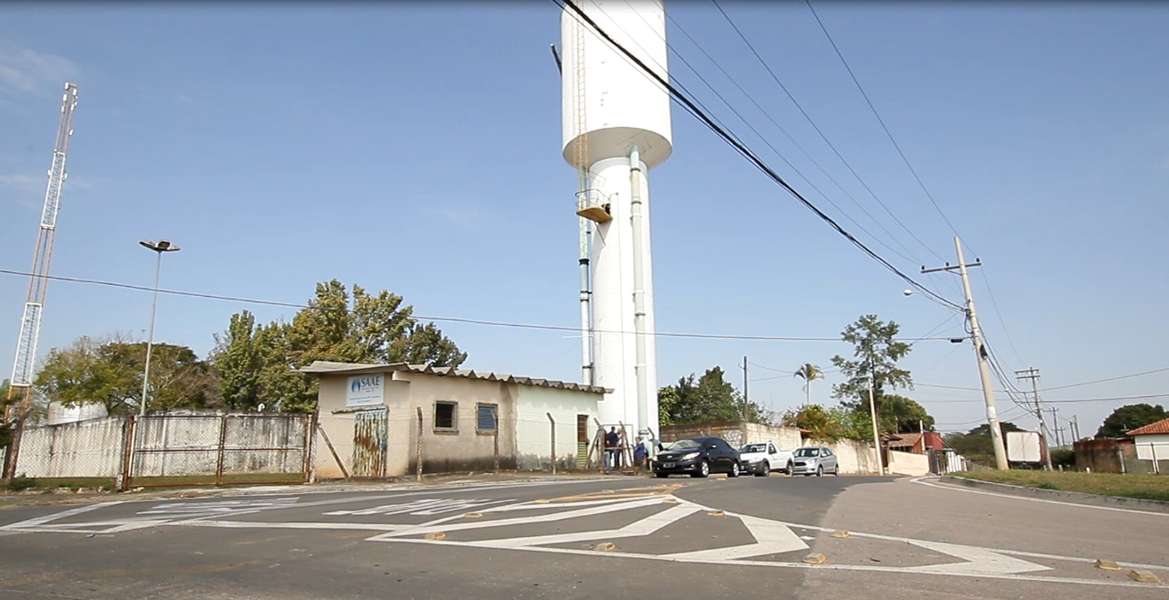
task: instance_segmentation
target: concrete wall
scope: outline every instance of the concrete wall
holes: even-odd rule
[[[878,474],[880,470],[876,462],[876,457],[871,444],[852,440],[839,440],[833,443],[825,443],[838,457],[839,472],[843,474]],[[810,441],[808,445],[813,445]]]
[[[555,453],[558,470],[575,470],[577,461],[577,415],[587,415],[589,424],[588,431],[593,432],[598,414],[598,402],[602,400],[603,395],[587,392],[527,386],[519,386],[519,390],[515,428],[517,443],[516,454],[517,468],[523,470],[550,470],[552,462],[552,424],[547,417],[550,412],[555,421]]]
[[[108,418],[66,424],[25,428],[23,435],[15,473],[20,476],[48,478],[65,477],[116,477],[121,471],[125,420],[120,418]]]
[[[736,421],[717,423],[674,425],[662,427],[661,437],[663,441],[673,441],[696,437],[720,437],[734,447],[739,448],[748,443],[773,441],[780,450],[791,450],[802,446],[799,428],[779,426],[777,427]]]
[[[888,451],[888,467],[890,472],[896,474],[916,476],[922,476],[930,473],[929,464],[929,457],[925,455],[907,452],[895,451]]]
[[[224,473],[301,473],[304,467],[308,416],[267,415],[226,416],[215,414],[195,415],[154,415],[135,419],[131,468],[133,477],[215,475],[218,466],[221,434],[223,438]],[[16,472],[31,477],[49,478],[94,477],[113,478],[122,473],[125,448],[126,418],[107,418],[57,425],[26,427],[23,434]]]

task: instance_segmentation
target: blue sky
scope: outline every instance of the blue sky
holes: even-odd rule
[[[560,87],[548,45],[559,40],[559,9],[536,0],[506,3],[4,4],[0,19],[0,269],[28,271],[64,80],[81,89],[51,273],[151,286],[154,256],[136,241],[166,237],[184,249],[163,259],[162,288],[288,302],[306,302],[316,282],[331,279],[402,294],[420,315],[572,327],[577,323],[575,176],[560,156]],[[984,267],[971,278],[984,329],[1005,370],[1039,367],[1045,388],[1166,367],[1166,226],[1169,214],[1169,6],[1156,3],[818,3],[819,15],[926,186]],[[659,332],[832,338],[863,313],[897,321],[906,337],[962,334],[960,318],[920,296],[905,298],[903,283],[841,238],[688,115],[674,110],[674,156],[650,174],[657,319]],[[929,202],[872,115],[804,3],[723,2],[723,7],[836,148],[919,243],[889,217],[829,149],[710,2],[668,2],[672,75],[794,185],[892,263],[954,301],[962,300],[954,275],[916,275],[920,267],[955,261],[950,229]],[[804,396],[791,371],[807,360],[829,369],[831,356],[851,350],[840,343],[668,338],[658,339],[660,385],[719,364],[741,386],[743,356],[749,356],[750,398],[782,412]],[[579,340],[571,333],[438,322],[469,355],[469,368],[571,380],[579,378]],[[40,354],[82,335],[146,337],[150,293],[55,281],[49,287]],[[920,385],[908,395],[926,406],[943,430],[968,430],[984,418],[971,346],[923,340],[905,361]],[[292,309],[163,295],[154,339],[207,352],[233,312],[248,308],[265,321],[294,314]],[[1046,392],[1050,401],[1168,393],[1169,372]],[[0,274],[0,365],[11,366],[27,278]],[[1089,436],[1112,409],[1130,400],[1054,404]],[[788,167],[682,61],[683,57],[796,168]],[[774,118],[872,217],[866,215],[771,123]],[[1000,414],[1024,426],[1036,423],[999,393]],[[828,403],[833,374],[812,387],[812,400]],[[724,68],[766,115],[719,70]]]

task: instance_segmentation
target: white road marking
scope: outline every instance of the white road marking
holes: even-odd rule
[[[651,560],[708,565],[814,569],[824,571],[843,571],[955,576],[1052,583],[1152,588],[1147,584],[1120,580],[1054,577],[1031,574],[1053,568],[1021,559],[1032,558],[1090,564],[1093,559],[979,547],[851,531],[855,537],[909,544],[960,559],[964,562],[907,567],[837,564],[808,565],[801,562],[762,560],[751,558],[805,550],[810,536],[797,536],[791,528],[831,533],[834,529],[773,520],[729,512],[723,513],[727,519],[739,519],[754,537],[756,543],[671,554],[656,554],[623,552],[599,553],[592,550],[552,547],[548,545],[594,540],[651,536],[673,523],[710,508],[678,498],[678,504],[664,504],[662,496],[584,500],[577,502],[543,503],[527,502],[484,508],[480,513],[505,513],[528,510],[541,510],[553,512],[492,520],[464,521],[465,513],[442,517],[420,524],[320,522],[260,522],[217,519],[255,512],[435,494],[431,491],[298,503],[296,498],[260,503],[223,502],[207,503],[177,503],[169,514],[205,514],[194,510],[196,504],[210,505],[213,514],[184,519],[118,519],[81,523],[52,523],[59,519],[122,503],[116,502],[81,507],[0,527],[0,533],[37,532],[109,533],[161,525],[256,529],[347,530],[377,532],[369,541],[436,544],[470,547]],[[480,530],[516,525],[532,526],[652,506],[662,510],[617,529],[467,541],[444,540],[437,542],[420,539],[426,533]],[[446,500],[433,499],[390,506],[428,506],[436,512],[450,512],[454,505],[433,504]],[[1125,563],[1126,567],[1166,571],[1168,566]],[[370,509],[334,513],[367,514]],[[515,486],[500,485],[488,487],[502,488]],[[139,514],[149,514],[160,506]],[[112,529],[92,529],[112,525]]]
[[[950,491],[983,495],[1026,501],[1088,509],[1127,513],[1158,517],[1169,517],[1169,513],[1163,513],[1132,509],[1081,504],[1068,501],[1061,501],[1036,498],[972,489],[960,486],[944,485],[931,482],[925,479],[937,479],[933,477],[919,477],[911,479],[912,483]]]
[[[0,526],[0,530],[36,528],[52,521],[73,516],[102,508],[113,506],[122,503],[121,501],[114,501],[105,503],[83,506],[15,523],[4,526]]]
[[[719,548],[666,555],[665,556],[680,559],[723,561],[770,554],[776,554],[807,549],[808,545],[788,527],[774,521],[741,515],[739,518],[756,539],[756,543],[724,548]]]
[[[522,517],[483,522],[463,523],[448,525],[422,524],[382,536],[370,539],[377,542],[381,537],[394,536],[421,535],[438,532],[449,533],[453,531],[499,527],[511,525],[522,525],[563,520],[612,512],[614,506],[594,506],[592,507],[529,517]],[[621,510],[653,505],[661,505],[661,497],[633,499],[620,505]]]
[[[1052,568],[1003,555],[987,549],[948,543],[921,541],[915,541],[911,544],[930,550],[964,559],[969,562],[953,564],[940,564],[911,567],[904,569],[909,571],[930,572],[985,574],[1008,574],[1050,570]]]
[[[654,533],[664,527],[701,509],[693,505],[678,505],[658,514],[642,519],[618,529],[559,534],[555,534],[472,542],[475,545],[499,548],[517,548],[548,544],[567,543],[600,539],[611,539],[646,536]]]
[[[355,515],[354,516],[407,514],[414,515],[435,515],[448,512],[463,511],[474,508],[507,502],[514,502],[514,499],[493,500],[487,499],[420,499],[405,503],[384,505],[366,509],[333,511],[322,513],[331,516]]]

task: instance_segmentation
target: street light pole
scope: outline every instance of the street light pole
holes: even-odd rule
[[[161,257],[164,252],[174,252],[181,249],[177,246],[162,238],[157,244],[149,240],[143,240],[138,243],[144,247],[156,252],[157,256],[156,263],[156,273],[154,283],[152,304],[144,371],[142,392],[140,405],[139,417],[146,414],[147,397],[149,386],[149,377],[157,302],[161,262]]]

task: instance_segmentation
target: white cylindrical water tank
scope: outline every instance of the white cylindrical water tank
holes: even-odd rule
[[[579,168],[590,166],[603,159],[627,155],[632,146],[638,146],[642,160],[650,169],[664,162],[672,152],[669,94],[667,90],[587,24],[575,11],[565,7],[561,17],[563,54],[562,93],[562,120],[564,156],[570,165]],[[633,54],[664,80],[668,80],[664,6],[660,0],[581,0],[576,3],[601,29]]]
[[[672,152],[669,92],[664,86],[608,41],[570,6],[561,13],[563,58],[562,89],[563,158],[583,173],[582,190],[589,200],[605,206],[609,220],[598,220],[591,238],[591,294],[594,365],[592,371],[594,384],[614,390],[599,407],[600,420],[606,425],[626,424],[631,434],[649,429],[658,434],[657,382],[649,199],[648,170],[664,162]],[[575,2],[595,24],[663,80],[668,80],[664,6],[660,0],[582,0]],[[638,314],[636,299],[640,298],[643,313]],[[637,360],[640,342],[644,361]]]

